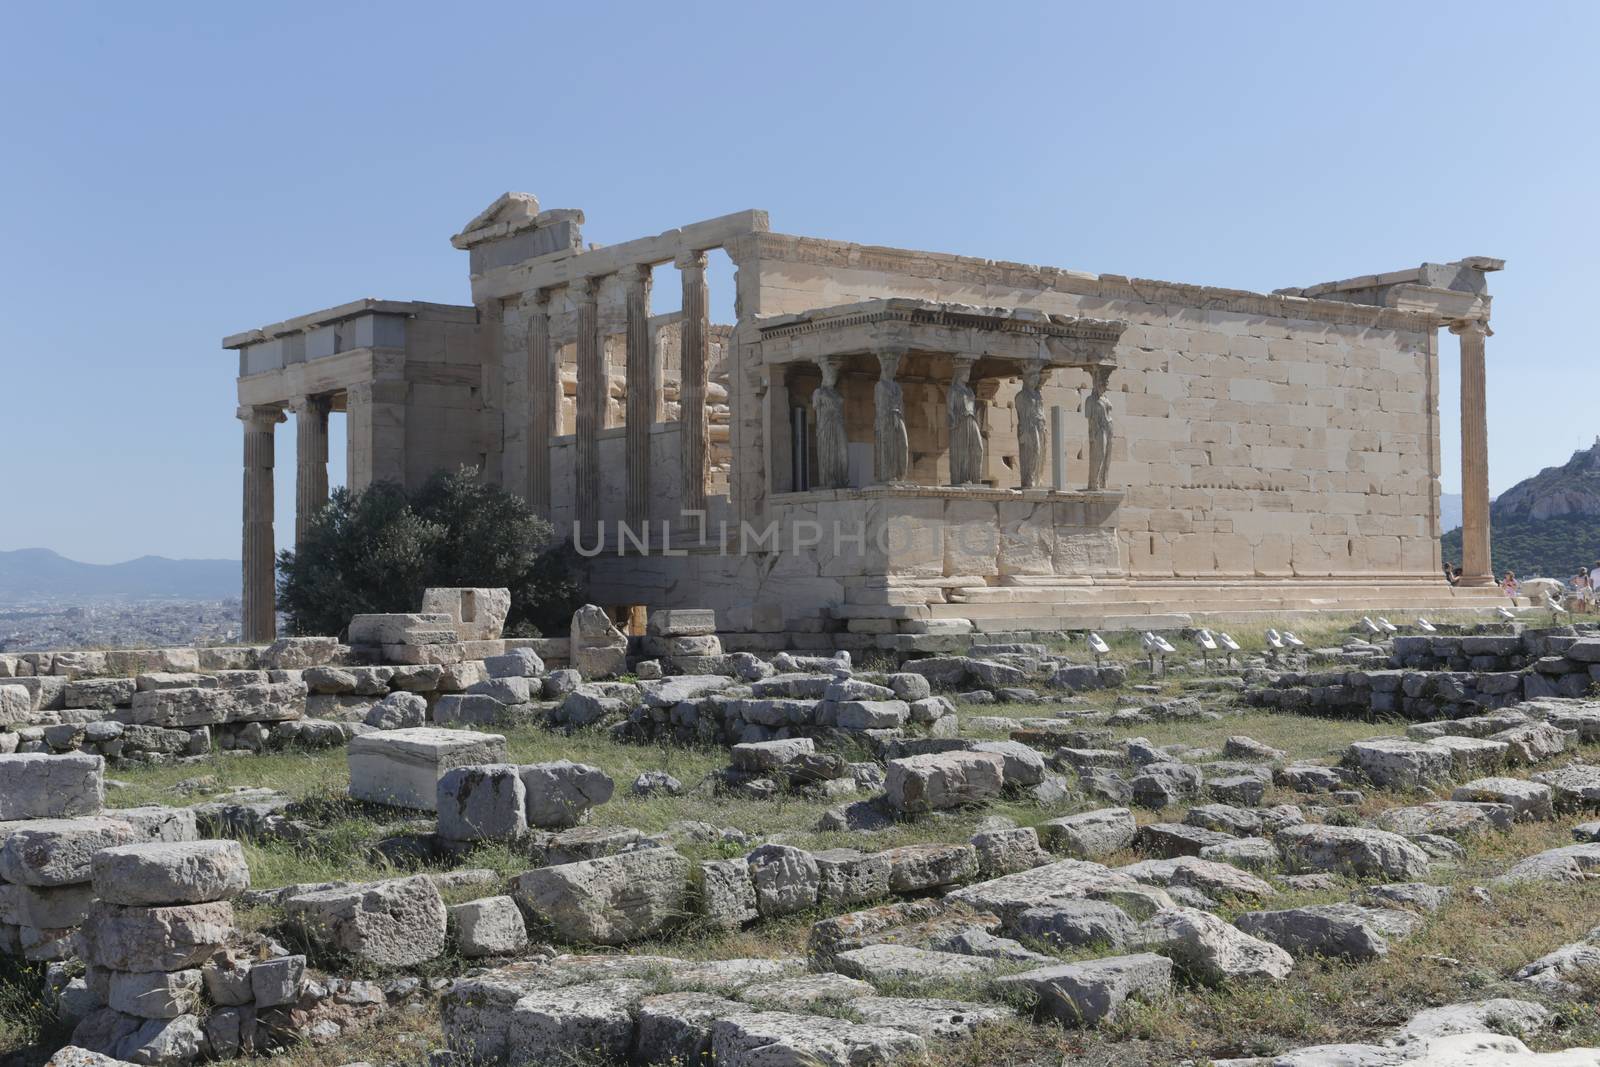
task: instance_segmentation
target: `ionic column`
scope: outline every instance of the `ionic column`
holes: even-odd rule
[[[296,546],[301,543],[312,520],[328,499],[328,427],[330,404],[328,396],[307,396],[298,399],[293,405],[296,419],[296,499],[295,528]]]
[[[1474,319],[1451,323],[1450,330],[1460,338],[1460,404],[1463,510],[1462,585],[1479,586],[1494,584],[1491,558],[1486,399],[1485,339],[1491,332],[1486,322]]]
[[[625,437],[626,465],[626,519],[636,531],[649,517],[651,443],[650,429],[658,414],[660,386],[654,363],[649,318],[650,291],[652,268],[647,264],[636,264],[626,274],[626,414]]]
[[[242,617],[242,639],[248,643],[269,643],[276,638],[275,604],[275,553],[273,527],[274,507],[273,480],[275,426],[286,419],[283,412],[276,407],[240,407],[236,415],[244,424],[243,474]]]
[[[675,263],[681,273],[682,293],[681,373],[679,396],[681,426],[680,451],[682,511],[704,510],[706,504],[706,483],[708,472],[709,433],[706,405],[709,364],[709,308],[705,273],[707,261],[705,252],[693,251],[679,256]]]
[[[603,342],[599,334],[597,297],[601,279],[584,277],[573,282],[571,289],[578,311],[576,350],[577,389],[575,423],[575,518],[580,523],[590,526],[597,521],[601,482],[598,434],[605,426],[608,388]]]
[[[551,439],[558,429],[561,394],[559,368],[552,357],[550,339],[549,290],[541,289],[534,292],[526,310],[527,322],[526,349],[528,394],[531,411],[527,443],[528,504],[541,516],[549,518],[551,503]]]

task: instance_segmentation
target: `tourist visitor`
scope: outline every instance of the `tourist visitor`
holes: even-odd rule
[[[1589,572],[1589,582],[1592,594],[1594,590],[1600,590],[1600,561],[1597,561]]]
[[[1448,584],[1452,586],[1456,585],[1459,577],[1459,567],[1449,562],[1445,562],[1443,566],[1443,574]]]
[[[1513,572],[1507,571],[1501,585],[1502,591],[1514,604],[1519,594],[1520,588],[1520,584]]]
[[[1580,568],[1572,581],[1574,595],[1578,609],[1581,613],[1588,613],[1592,602],[1593,587],[1587,570]]]

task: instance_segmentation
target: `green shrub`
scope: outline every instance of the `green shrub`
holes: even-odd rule
[[[339,488],[314,518],[296,548],[278,553],[277,603],[293,635],[343,634],[352,616],[365,613],[415,612],[427,587],[508,587],[513,598],[506,631],[512,635],[561,631],[581,600],[571,564],[571,547],[555,539],[551,526],[532,512],[522,500],[499,487],[480,482],[472,469],[438,473],[412,494],[394,483],[378,483],[357,494]]]

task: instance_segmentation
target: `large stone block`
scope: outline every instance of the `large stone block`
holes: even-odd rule
[[[1037,994],[1039,1012],[1067,1026],[1093,1026],[1107,1019],[1113,1019],[1128,999],[1157,999],[1171,989],[1172,961],[1161,955],[1141,953],[1045,967],[999,978],[996,983],[1002,987],[1020,986]]]
[[[200,1007],[203,987],[202,973],[197,967],[171,972],[114,972],[110,974],[106,1003],[109,1007],[141,1018],[168,1019],[193,1012]]]
[[[999,795],[1004,784],[1004,758],[994,753],[959,751],[914,756],[888,761],[885,788],[887,800],[896,810],[911,813],[950,809],[979,803]]]
[[[502,588],[430,588],[425,591],[421,608],[423,615],[449,615],[448,627],[455,630],[461,641],[497,640],[501,637],[505,621],[509,613],[511,601],[509,590]]]
[[[517,770],[526,789],[527,819],[530,826],[551,829],[568,828],[579,824],[591,808],[608,802],[614,794],[614,781],[602,771],[592,766],[563,760],[522,766]]]
[[[507,761],[504,736],[424,727],[367,734],[351,739],[347,752],[350,779],[349,792],[353,798],[392,806],[427,811],[436,810],[438,781],[445,771],[458,766],[501,763]]]
[[[423,875],[315,892],[291,897],[284,904],[289,920],[299,926],[321,951],[350,957],[358,962],[384,967],[414,966],[437,957],[446,949],[447,910],[433,881]]]
[[[495,896],[457,905],[448,909],[449,920],[458,951],[468,958],[516,954],[525,948],[528,940],[525,921],[514,900],[507,896]]]
[[[1208,912],[1181,907],[1158,912],[1140,927],[1135,939],[1142,947],[1168,957],[1195,980],[1214,985],[1231,979],[1263,977],[1281,980],[1293,969],[1293,959],[1284,949],[1254,937]]]
[[[1132,811],[1126,808],[1105,808],[1047,821],[1038,827],[1042,844],[1047,848],[1079,859],[1091,859],[1130,848],[1138,831]]]
[[[595,679],[613,677],[626,672],[627,637],[612,624],[605,610],[589,603],[573,614],[570,630],[570,665],[586,679]]]
[[[15,883],[43,887],[77,884],[89,881],[91,876],[91,857],[102,848],[131,843],[136,839],[132,826],[120,820],[98,816],[87,816],[73,819],[42,819],[23,822],[0,830],[4,837],[0,849],[0,879]]]
[[[182,903],[201,903],[233,898],[250,886],[250,872],[241,846],[235,841],[212,840],[181,843],[137,843],[104,848],[93,855],[91,867],[95,892],[102,899],[112,904],[149,906]]]
[[[720,1067],[776,1067],[780,1065],[825,1064],[842,1067],[916,1060],[926,1056],[926,1044],[920,1036],[895,1028],[858,1024],[834,1017],[772,1012],[734,1014],[718,1020],[713,1027],[712,1060]]]
[[[558,940],[569,943],[613,945],[661,932],[687,915],[691,862],[670,849],[656,848],[531,870],[513,879],[512,894],[527,913],[550,928]]]
[[[133,694],[128,714],[132,723],[167,728],[182,728],[240,722],[273,722],[297,720],[305,716],[307,690],[303,683],[280,682],[237,686],[169,688],[147,690]]]
[[[234,931],[233,909],[227,901],[162,907],[128,907],[100,902],[91,908],[80,930],[80,951],[87,964],[119,971],[175,971],[199,966],[227,941]]]
[[[437,787],[438,832],[442,837],[457,841],[514,841],[527,832],[527,792],[517,766],[510,764],[491,764],[451,768],[440,777]]]
[[[0,820],[55,818],[97,814],[104,806],[104,759],[99,755],[27,753],[0,755]]]

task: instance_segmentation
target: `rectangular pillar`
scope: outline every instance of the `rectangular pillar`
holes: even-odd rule
[[[386,380],[353,384],[346,389],[347,435],[347,485],[352,493],[360,492],[376,482],[386,481],[406,486],[406,411],[409,388],[407,382]]]
[[[308,396],[298,399],[293,405],[296,421],[296,497],[295,530],[296,545],[300,544],[312,520],[327,502],[329,493],[327,465],[328,461],[328,432],[330,403],[328,396]]]
[[[651,268],[649,264],[638,264],[627,270],[625,399],[626,409],[625,439],[626,459],[626,517],[630,527],[638,531],[648,519],[651,482],[651,426],[658,416],[660,384],[655,365],[649,319]]]
[[[686,511],[704,511],[706,504],[706,485],[708,474],[709,434],[706,401],[709,367],[709,312],[706,276],[707,256],[702,250],[678,256],[676,264],[681,273],[682,295],[681,371],[679,391],[680,421],[681,510]]]
[[[551,510],[551,439],[558,429],[561,398],[561,382],[550,344],[549,291],[541,288],[533,293],[527,308],[527,374],[530,420],[527,441],[527,468],[528,504],[542,517],[548,518]]]
[[[236,414],[244,424],[243,458],[242,557],[242,639],[248,643],[268,643],[276,638],[275,599],[274,495],[273,488],[275,426],[286,419],[283,412],[276,407],[241,407]]]
[[[1495,584],[1491,557],[1486,400],[1485,340],[1490,331],[1485,321],[1465,320],[1451,324],[1450,330],[1460,338],[1460,402],[1463,515],[1462,585],[1479,586]]]
[[[576,348],[577,380],[575,441],[575,520],[587,529],[597,521],[601,483],[598,433],[605,427],[608,386],[603,343],[599,330],[597,297],[601,279],[585,277],[574,281],[571,288],[578,312]]]

